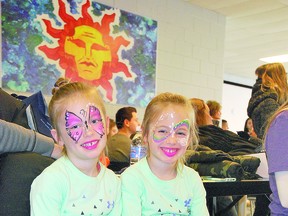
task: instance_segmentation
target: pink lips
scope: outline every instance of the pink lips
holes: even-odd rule
[[[88,150],[92,150],[96,148],[97,148],[98,144],[99,141],[97,140],[94,140],[86,142],[80,146],[82,146],[82,147]]]
[[[175,156],[177,154],[178,150],[179,149],[174,148],[170,148],[162,147],[161,149],[166,156],[171,157]]]

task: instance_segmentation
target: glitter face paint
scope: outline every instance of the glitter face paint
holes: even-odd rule
[[[100,135],[101,139],[105,133],[104,127],[102,119],[101,114],[98,108],[93,105],[87,105],[89,106],[85,109],[81,109],[80,111],[80,115],[79,116],[72,112],[66,111],[65,114],[65,119],[66,123],[65,124],[68,135],[77,143],[82,136],[84,132],[88,132],[89,128],[96,132],[96,133]],[[88,108],[88,112],[86,111]]]
[[[154,130],[153,129],[153,134],[152,138],[154,142],[159,144],[163,142],[169,138],[169,137],[173,137],[176,138],[176,142],[180,144],[182,146],[186,146],[188,141],[189,136],[189,132],[190,126],[188,119],[185,119],[174,125],[173,123],[171,126],[156,126]]]

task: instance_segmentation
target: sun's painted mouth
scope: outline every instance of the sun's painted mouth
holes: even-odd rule
[[[178,150],[177,148],[170,148],[162,147],[161,149],[166,156],[171,157],[175,156],[177,154]]]
[[[80,62],[80,64],[88,66],[91,66],[96,67],[96,65],[94,63],[86,61],[82,61],[84,62]]]
[[[92,140],[94,141],[89,141],[84,143],[84,144],[81,145],[82,147],[88,150],[92,150],[96,148],[97,148],[99,141],[100,140]]]

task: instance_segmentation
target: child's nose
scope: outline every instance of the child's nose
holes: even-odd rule
[[[171,144],[175,144],[177,141],[177,139],[175,135],[175,134],[174,130],[168,137],[167,139],[167,143]]]
[[[90,123],[86,124],[85,128],[85,132],[84,135],[89,136],[91,136],[93,134],[93,130],[90,124],[88,124]]]

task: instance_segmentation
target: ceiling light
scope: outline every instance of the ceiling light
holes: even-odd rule
[[[285,63],[283,62],[288,62],[288,54],[286,54],[284,55],[274,56],[270,57],[260,58],[259,60],[267,63],[278,62]]]

